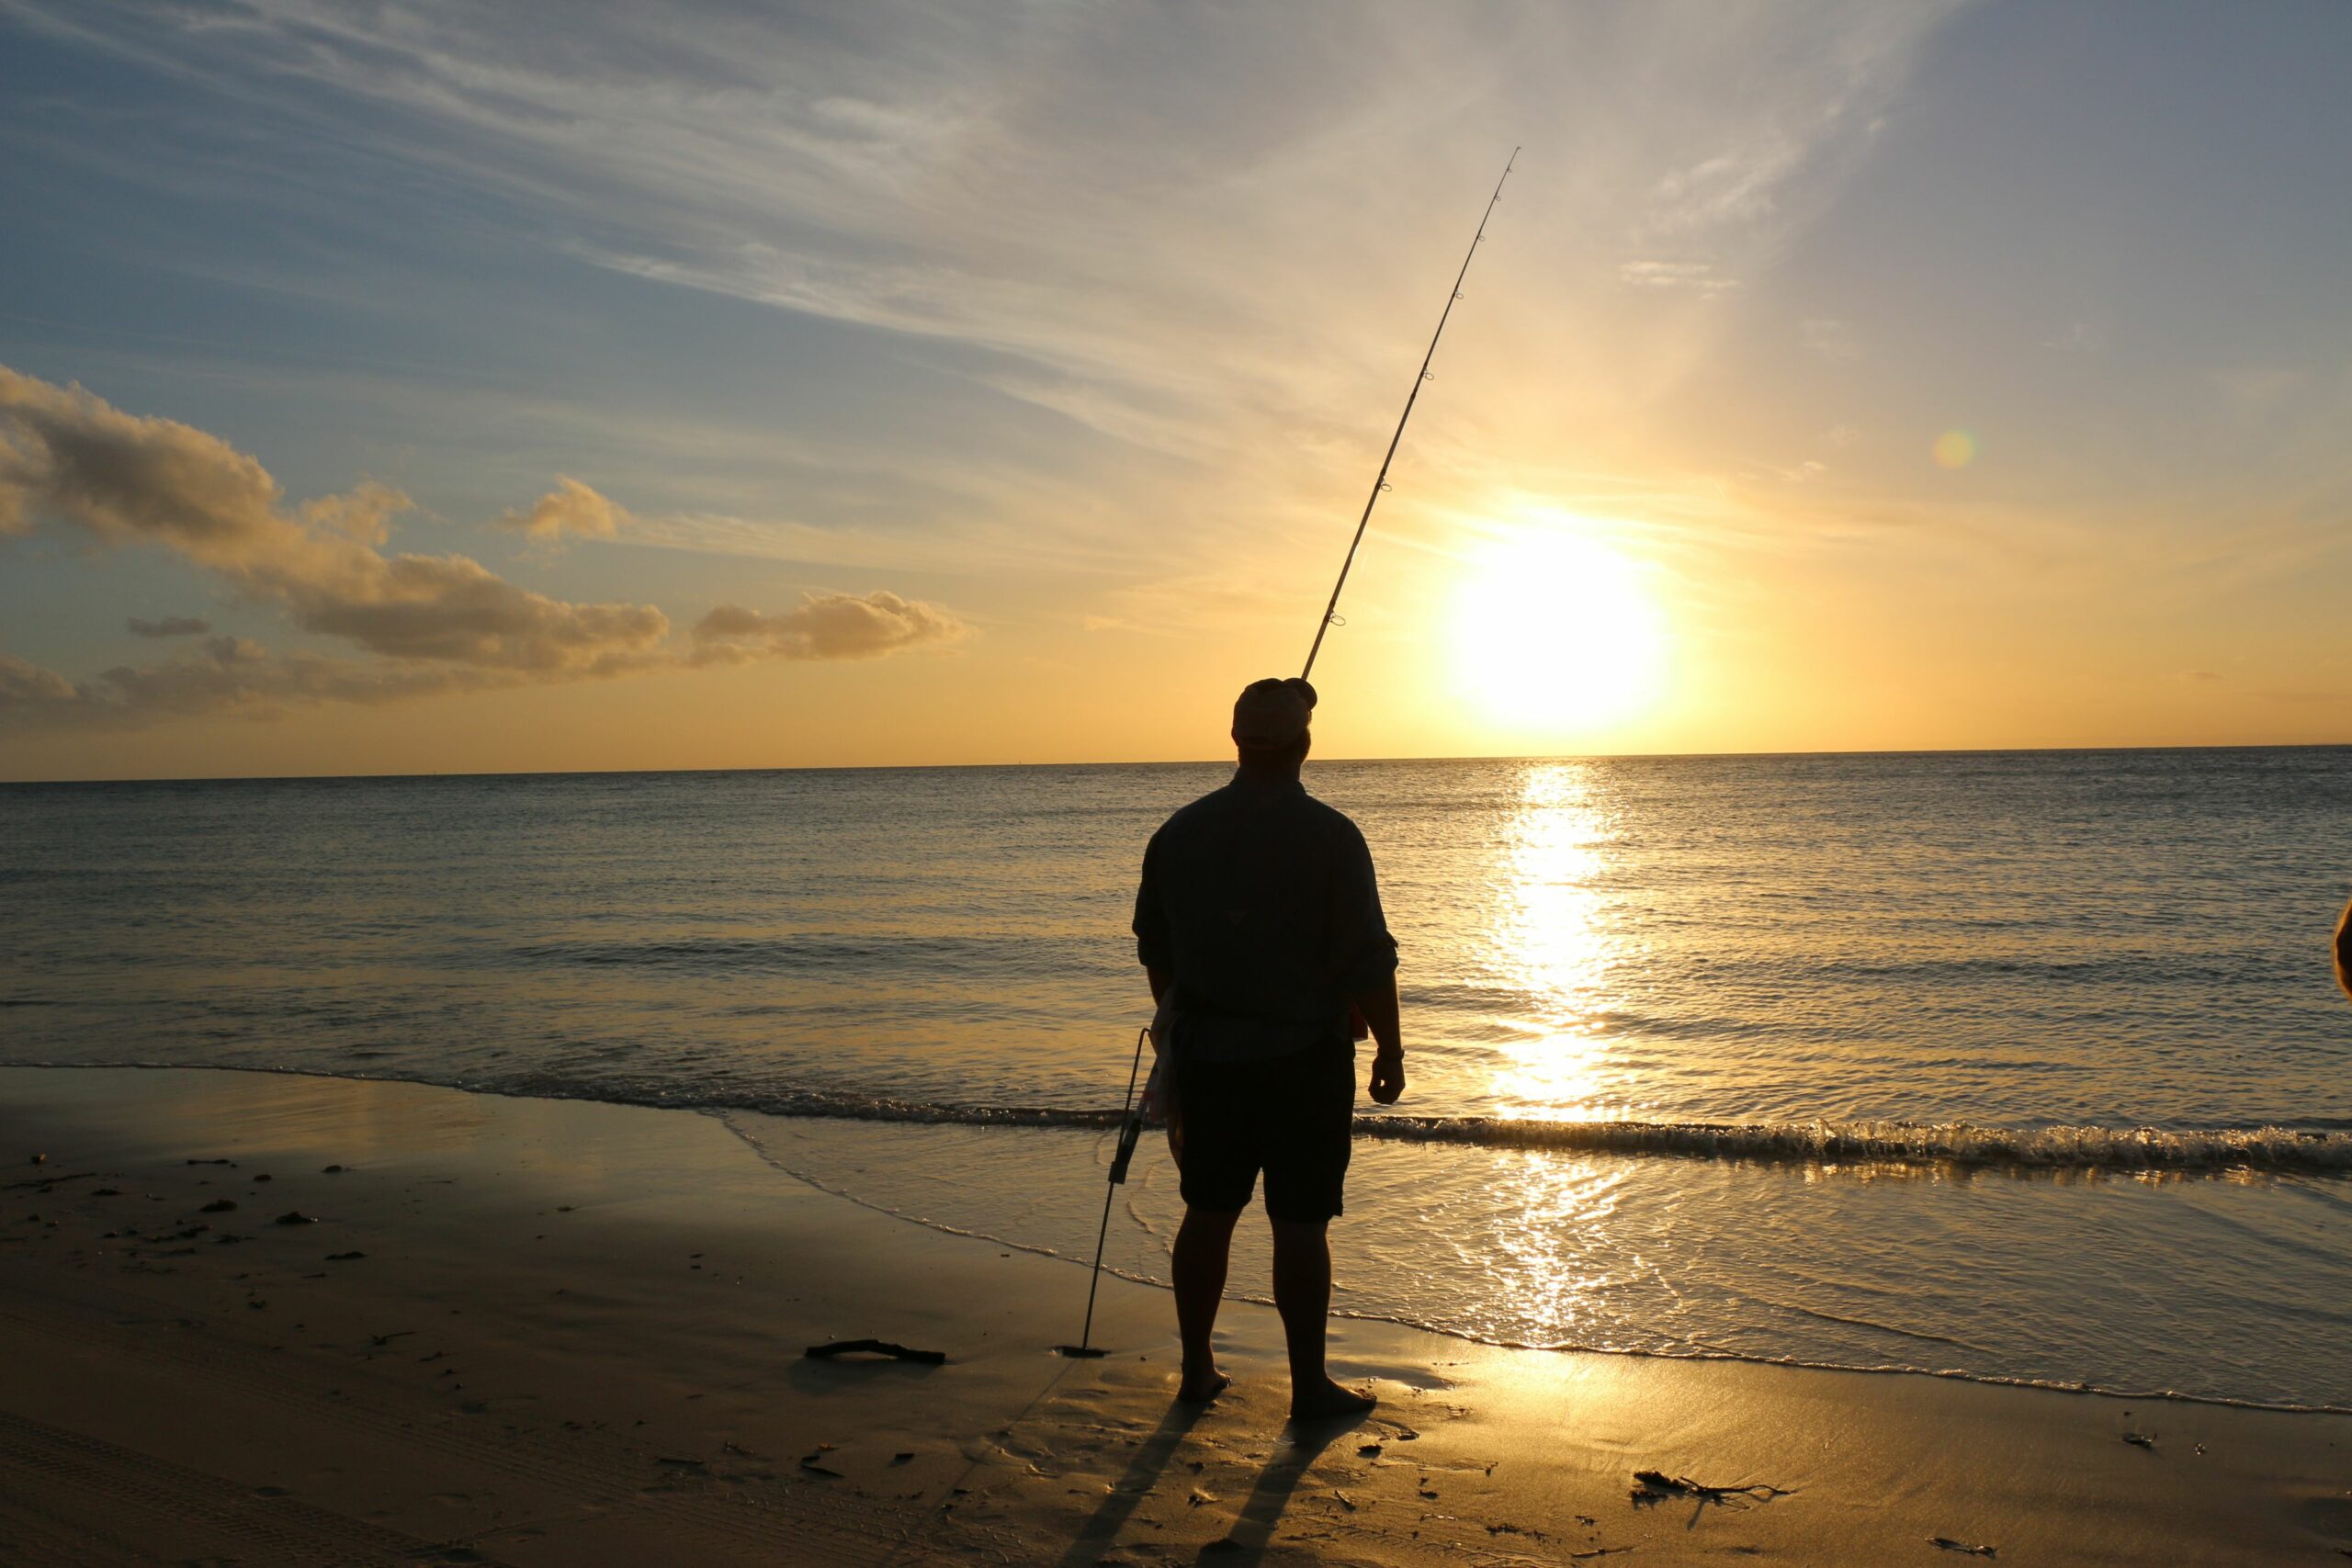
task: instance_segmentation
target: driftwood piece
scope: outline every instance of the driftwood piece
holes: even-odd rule
[[[808,1347],[805,1353],[807,1359],[831,1359],[846,1354],[876,1355],[905,1361],[931,1365],[944,1364],[947,1359],[944,1352],[910,1348],[902,1345],[873,1338],[831,1341]]]

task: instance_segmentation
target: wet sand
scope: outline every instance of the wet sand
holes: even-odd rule
[[[413,1086],[217,1072],[0,1069],[0,1562],[481,1563],[1366,1562],[1770,1560],[1826,1564],[1954,1562],[1977,1546],[2005,1563],[2321,1563],[2352,1557],[2352,1419],[1768,1366],[1494,1349],[1385,1324],[1335,1323],[1334,1371],[1376,1387],[1382,1408],[1353,1426],[1286,1429],[1279,1330],[1270,1309],[1235,1302],[1223,1321],[1232,1393],[1203,1412],[1175,1404],[1171,1305],[1162,1291],[1106,1278],[1095,1327],[1107,1359],[1067,1361],[1048,1348],[1077,1334],[1084,1267],[911,1225],[802,1184],[767,1166],[716,1116],[576,1102],[514,1100]],[[809,1343],[870,1336],[947,1353],[945,1365],[806,1360]],[[1703,1497],[1642,1488],[1641,1471],[1756,1492]]]

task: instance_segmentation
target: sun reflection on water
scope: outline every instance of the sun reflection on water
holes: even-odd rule
[[[1598,795],[1590,764],[1566,762],[1533,765],[1525,776],[1518,807],[1505,823],[1502,869],[1507,880],[1495,933],[1497,968],[1501,982],[1522,996],[1535,1031],[1499,1042],[1490,1089],[1499,1114],[1505,1117],[1587,1120],[1620,1113],[1603,1100],[1613,1082],[1602,1018],[1607,1010],[1616,940],[1600,885],[1610,863],[1615,829]]]
[[[1640,1268],[1640,1260],[1621,1257],[1603,1262],[1604,1235],[1610,1229],[1623,1173],[1590,1160],[1540,1156],[1517,1163],[1508,1174],[1521,1201],[1497,1224],[1483,1262],[1498,1300],[1509,1302],[1546,1344],[1594,1344],[1613,1342],[1614,1314],[1607,1306],[1618,1271]]]

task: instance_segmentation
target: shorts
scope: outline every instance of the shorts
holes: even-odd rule
[[[1180,1058],[1177,1077],[1183,1128],[1181,1192],[1188,1206],[1218,1213],[1245,1208],[1261,1168],[1265,1176],[1265,1206],[1270,1218],[1317,1224],[1341,1214],[1344,1177],[1350,1157],[1354,1088],[1353,1044],[1341,1041],[1264,1061],[1201,1061]]]

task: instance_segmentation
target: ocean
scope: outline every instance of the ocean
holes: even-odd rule
[[[1401,953],[1410,1089],[1393,1111],[1361,1103],[1335,1309],[1498,1343],[1797,1363],[2352,1410],[2352,1010],[2329,973],[2328,934],[2352,883],[2352,748],[1309,763],[1308,784],[1364,829]],[[1148,999],[1127,929],[1141,847],[1159,819],[1230,773],[1191,764],[0,785],[0,1064],[232,1068],[423,1080],[478,1091],[673,1105],[717,1116],[778,1168],[917,1222],[1088,1261],[1115,1122]],[[1181,1201],[1156,1138],[1114,1210],[1108,1258],[1120,1273],[1161,1280]],[[1234,1289],[1263,1293],[1263,1239],[1245,1223]]]

